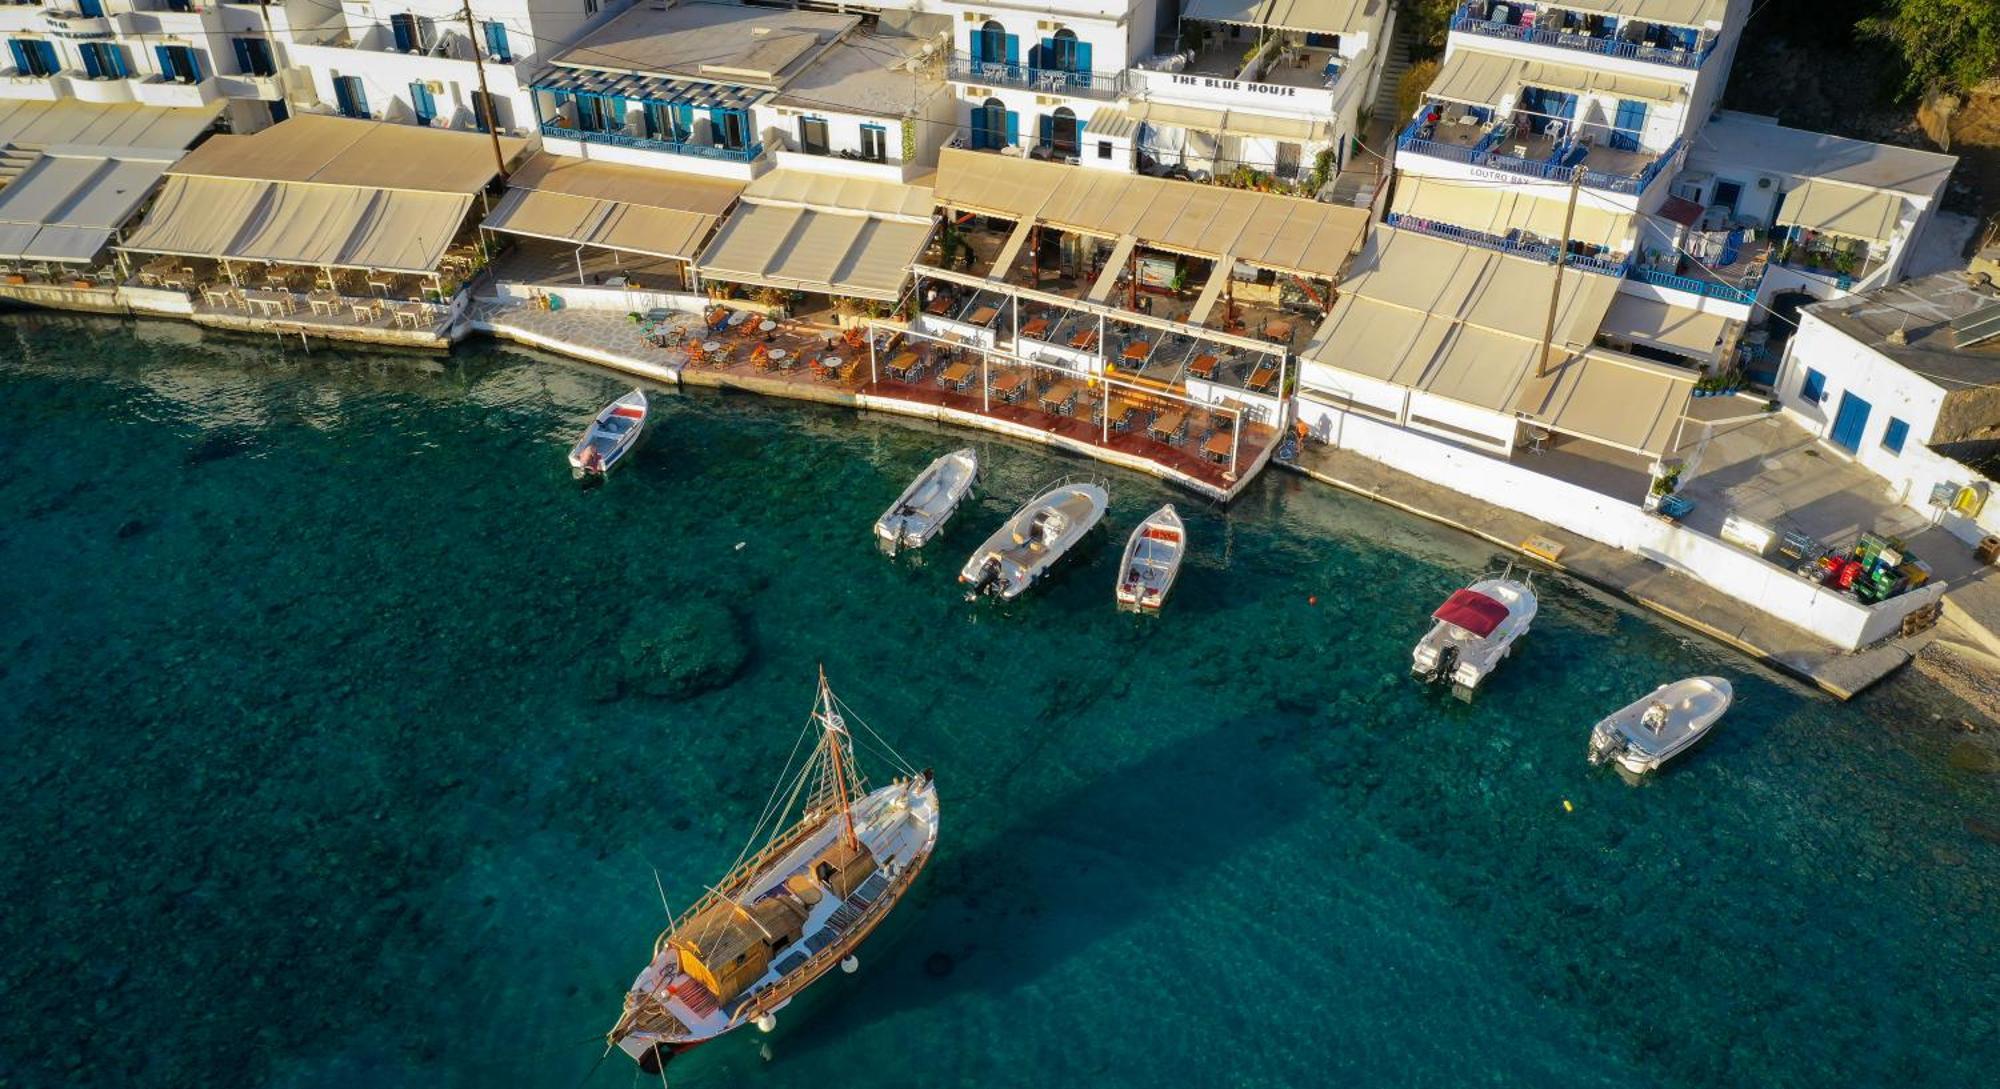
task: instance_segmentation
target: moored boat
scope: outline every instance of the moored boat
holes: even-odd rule
[[[905,894],[934,851],[939,828],[938,800],[932,775],[902,766],[903,775],[871,791],[853,759],[852,730],[863,731],[871,751],[889,752],[887,745],[831,693],[822,672],[815,708],[805,731],[815,742],[796,775],[785,775],[735,867],[658,935],[650,962],[634,981],[607,1041],[655,1073],[669,1057],[750,1023],[770,1032],[780,1011],[802,990],[837,965],[849,972],[859,966],[853,952]]]
[[[649,403],[643,391],[636,389],[605,406],[597,415],[568,455],[574,477],[600,477],[606,474],[627,455],[637,442],[649,412]]]
[[[984,592],[1008,600],[1020,595],[1101,521],[1109,500],[1104,486],[1093,482],[1065,482],[1052,487],[1023,506],[970,556],[958,580],[971,585],[968,600]]]
[[[1119,579],[1115,592],[1119,604],[1141,610],[1156,610],[1161,607],[1176,578],[1185,554],[1187,540],[1185,526],[1172,504],[1167,504],[1143,521],[1130,536],[1121,562]]]
[[[1538,609],[1537,600],[1526,579],[1512,579],[1510,570],[1499,577],[1482,580],[1453,593],[1432,615],[1434,623],[1413,650],[1412,675],[1430,683],[1450,683],[1456,697],[1469,702],[1478,688],[1511,650],[1514,642],[1529,629]]]
[[[920,548],[939,532],[974,486],[978,475],[977,452],[969,446],[940,456],[918,475],[875,524],[876,537],[892,553],[900,547]]]
[[[1653,692],[1597,723],[1592,730],[1587,755],[1593,767],[1609,762],[1634,778],[1656,770],[1701,740],[1728,709],[1733,699],[1733,686],[1724,678],[1703,675],[1658,686]]]

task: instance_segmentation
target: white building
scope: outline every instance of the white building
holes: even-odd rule
[[[955,107],[944,82],[944,23],[934,17],[898,20],[899,30],[872,16],[685,1],[672,4],[652,2],[625,12],[560,53],[532,83],[533,108],[547,151],[747,181],[778,164],[899,182],[935,162],[936,149],[955,131]]]
[[[2000,449],[2000,290],[1965,273],[1942,273],[1804,308],[1776,387],[1784,412],[1816,435],[1837,455],[1848,457],[1884,478],[1897,499],[1909,508],[1935,515],[1940,524],[1969,543],[2000,528],[2000,503],[1991,502],[1992,482],[1954,457],[1990,457]]]

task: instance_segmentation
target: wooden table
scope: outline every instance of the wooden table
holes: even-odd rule
[[[1040,401],[1044,408],[1052,412],[1060,413],[1071,405],[1077,395],[1077,388],[1073,383],[1066,381],[1059,381],[1041,394]]]
[[[1226,462],[1229,458],[1233,449],[1233,443],[1231,434],[1227,432],[1217,432],[1204,443],[1203,450],[1208,456],[1220,462]]]
[[[1126,345],[1122,352],[1123,358],[1129,362],[1143,362],[1150,354],[1153,346],[1148,342],[1141,340],[1134,340]]]
[[[1219,365],[1219,358],[1212,354],[1201,354],[1191,364],[1189,370],[1193,376],[1203,379],[1212,379]]]
[[[328,292],[315,292],[308,296],[308,302],[314,314],[324,314],[329,317],[334,316],[342,301],[339,295]]]
[[[1039,338],[1048,330],[1049,322],[1047,318],[1034,318],[1023,325],[1020,332],[1022,336]]]
[[[920,366],[920,359],[915,351],[905,350],[891,359],[887,368],[891,377],[906,381],[911,380]]]
[[[940,295],[929,302],[925,308],[927,313],[937,316],[943,316],[949,312],[954,302],[953,298],[948,295]]]
[[[976,326],[984,326],[988,324],[997,316],[998,312],[996,308],[989,305],[982,305],[973,311],[967,318],[968,322]]]
[[[1267,389],[1278,373],[1277,368],[1267,363],[1258,365],[1246,383],[1247,388],[1256,391],[1261,392]]]
[[[961,388],[969,381],[975,370],[972,363],[965,361],[958,361],[945,368],[939,377],[939,383]]]
[[[295,300],[291,293],[256,289],[250,289],[243,292],[243,298],[261,314],[289,314],[295,307]]]
[[[992,382],[992,390],[1008,400],[1014,400],[1025,385],[1026,375],[1020,371],[1007,371]]]
[[[1293,332],[1293,327],[1289,322],[1275,320],[1268,323],[1264,329],[1265,336],[1271,339],[1289,342]]]
[[[204,295],[207,302],[210,306],[221,308],[231,304],[231,290],[226,288],[209,287],[204,289]]]
[[[395,286],[395,280],[391,277],[380,277],[370,276],[366,281],[369,287],[378,294],[386,296],[389,290]]]
[[[1171,442],[1179,436],[1185,424],[1187,413],[1183,410],[1170,410],[1157,417],[1150,426],[1149,430],[1154,437],[1164,442]]]
[[[1112,427],[1122,429],[1129,418],[1137,410],[1137,406],[1133,401],[1114,395],[1110,400],[1106,410]]]
[[[375,319],[375,304],[367,302],[350,302],[350,309],[351,315],[355,324],[371,324]]]
[[[1084,330],[1074,334],[1070,340],[1070,347],[1087,351],[1096,346],[1097,334],[1095,330]]]

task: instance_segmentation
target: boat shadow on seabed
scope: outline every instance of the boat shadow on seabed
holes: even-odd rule
[[[1135,762],[1089,778],[973,840],[952,841],[952,812],[992,814],[1010,785],[1027,781],[1038,769],[1028,766],[955,806],[950,785],[969,781],[973,769],[939,769],[941,799],[947,822],[938,854],[901,910],[909,919],[860,948],[861,972],[822,989],[816,1008],[800,1011],[764,1040],[776,1059],[795,1058],[824,1046],[839,1047],[869,1025],[975,988],[1000,996],[1023,989],[1047,971],[1115,935],[1132,933],[1187,892],[1188,877],[1212,878],[1228,860],[1300,820],[1320,792],[1304,754],[1268,743],[1272,737],[1297,737],[1291,715],[1239,719],[1160,745]],[[721,1058],[732,1063],[755,1047]]]

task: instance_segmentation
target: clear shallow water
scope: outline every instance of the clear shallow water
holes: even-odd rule
[[[1975,1085],[2000,1062],[2000,849],[1994,784],[1946,761],[1959,708],[1905,681],[1843,707],[1591,591],[1549,579],[1536,629],[1472,709],[1406,681],[1407,650],[1437,599],[1494,558],[1484,545],[1284,475],[1270,475],[1225,514],[1144,478],[1112,473],[1111,534],[1021,603],[966,606],[951,582],[966,551],[1037,485],[1087,463],[901,422],[743,397],[660,393],[648,445],[602,490],[574,488],[560,455],[587,414],[629,382],[489,345],[445,359],[290,349],[171,326],[14,315],[0,332],[0,621],[0,894],[0,1085],[287,1086],[632,1086],[634,1069],[596,1045],[661,921],[650,866],[682,903],[731,859],[809,705],[814,664],[912,762],[937,768],[947,821],[940,855],[849,977],[823,982],[766,1038],[740,1033],[670,1066],[674,1086],[1416,1085],[1655,1086]],[[1739,702],[1716,737],[1654,784],[1635,790],[1582,760],[1588,722],[1661,680],[1701,671],[1734,678]],[[918,562],[877,555],[867,526],[912,474],[940,450],[970,440],[991,467],[983,495]],[[1108,603],[1121,535],[1163,499],[1187,514],[1196,551],[1163,618],[1125,617]]]

